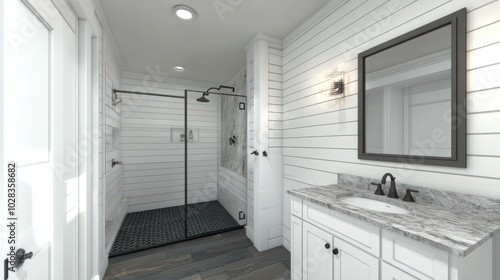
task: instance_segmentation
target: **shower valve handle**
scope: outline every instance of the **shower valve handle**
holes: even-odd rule
[[[250,153],[257,156],[259,155],[259,154],[257,150],[256,150],[252,152]]]

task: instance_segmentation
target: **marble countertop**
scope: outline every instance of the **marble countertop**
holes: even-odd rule
[[[461,257],[465,256],[500,232],[500,216],[493,214],[480,215],[476,213],[471,213],[457,209],[448,209],[443,207],[416,203],[405,202],[401,199],[396,199],[374,195],[372,191],[342,185],[325,186],[286,191],[291,195],[367,222],[397,234],[401,235]],[[351,196],[369,198],[400,206],[409,210],[409,214],[392,214],[363,209],[345,203],[337,199],[346,196]]]

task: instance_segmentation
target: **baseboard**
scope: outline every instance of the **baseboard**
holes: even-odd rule
[[[124,219],[127,213],[128,203],[128,199],[123,199],[119,209],[118,209],[116,217],[116,221],[113,225],[113,227],[111,231],[111,236],[112,236],[108,246],[106,247],[105,252],[105,258],[107,259],[113,243],[120,229]]]
[[[278,247],[283,245],[282,238],[282,236],[279,236],[274,238],[268,239],[268,248],[266,249],[270,249]]]
[[[104,276],[106,272],[108,265],[108,258],[104,258],[99,266],[98,271],[99,275],[95,275],[92,279],[93,280],[97,280],[104,279]]]
[[[252,230],[249,226],[245,226],[246,234],[246,235],[250,240],[250,241],[254,242],[254,235],[253,228]]]
[[[494,269],[493,274],[493,279],[500,279],[500,265],[495,265],[500,263],[500,236],[498,233],[493,239],[493,264]]]
[[[291,245],[290,241],[289,241],[285,238],[283,236],[282,241],[283,247],[285,247],[290,253],[291,249]]]

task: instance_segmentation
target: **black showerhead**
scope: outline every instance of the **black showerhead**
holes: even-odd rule
[[[205,95],[209,96],[208,95],[207,93],[203,93],[203,96],[197,99],[196,100],[196,101],[204,103],[208,103],[209,101],[206,97],[205,99]]]

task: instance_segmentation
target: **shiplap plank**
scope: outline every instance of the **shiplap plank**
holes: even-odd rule
[[[182,129],[184,126],[184,100],[175,98],[125,94],[119,94],[123,101],[121,144],[124,178],[123,182],[125,191],[125,196],[129,198],[130,209],[138,211],[180,205],[184,203],[182,194],[184,187],[184,143],[171,142],[171,128]],[[200,96],[191,92],[188,96],[188,128],[198,130],[198,142],[189,142],[188,147],[188,189],[193,189],[188,192],[190,202],[195,198],[203,201],[216,199],[216,183],[217,169],[218,147],[218,96],[211,96],[210,103],[202,104],[194,100]],[[184,88],[192,88],[196,90],[205,90],[187,85],[178,85],[162,83],[157,83],[155,88],[147,88],[147,92],[169,95],[184,96]],[[128,78],[122,81],[123,90],[133,90],[141,85],[141,81]],[[209,196],[198,195],[194,190],[198,191],[208,187]],[[164,198],[163,204],[159,198]],[[145,88],[138,91],[144,92]]]

